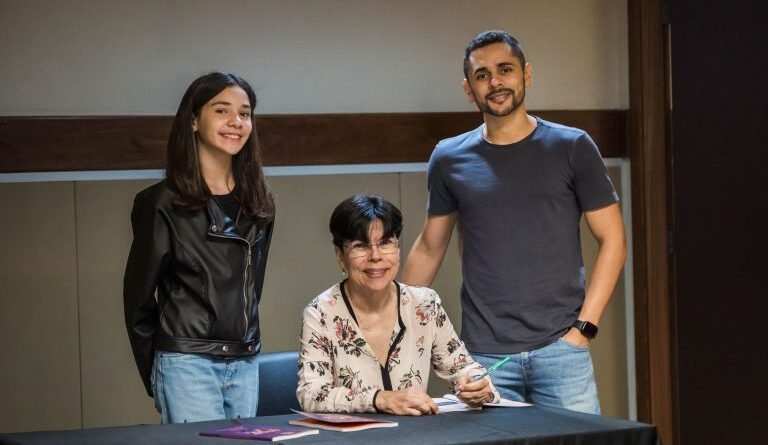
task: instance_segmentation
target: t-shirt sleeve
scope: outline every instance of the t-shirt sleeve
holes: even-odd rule
[[[588,134],[584,133],[574,140],[574,144],[571,154],[571,162],[575,192],[582,211],[589,211],[604,207],[619,201],[619,197],[609,177],[604,163],[598,148]]]
[[[427,205],[428,215],[444,215],[452,212],[458,210],[458,204],[455,197],[448,187],[447,178],[441,163],[440,148],[439,143],[431,155],[428,165],[427,172],[428,200]]]

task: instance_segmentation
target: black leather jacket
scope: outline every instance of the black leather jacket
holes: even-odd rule
[[[273,223],[259,225],[241,215],[233,222],[212,198],[208,200],[207,208],[196,212],[182,209],[172,204],[173,194],[162,181],[136,194],[131,219],[134,238],[124,275],[124,302],[125,320],[136,363],[148,394],[152,397],[151,378],[155,350],[208,354],[224,357],[248,356],[258,353],[261,348],[258,309]]]

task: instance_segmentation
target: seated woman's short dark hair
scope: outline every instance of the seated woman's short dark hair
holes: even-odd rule
[[[330,221],[329,228],[333,238],[333,244],[341,250],[345,241],[351,241],[355,240],[369,242],[369,228],[372,221],[379,220],[383,223],[383,239],[394,237],[399,239],[402,231],[402,214],[396,206],[382,196],[373,194],[356,194],[341,202],[333,211]]]

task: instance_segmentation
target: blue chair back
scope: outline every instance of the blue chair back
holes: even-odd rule
[[[297,351],[282,352],[263,353],[259,354],[259,400],[257,416],[265,416],[287,414],[292,413],[291,408],[301,410],[296,395],[296,391],[298,383],[297,368],[299,356]]]

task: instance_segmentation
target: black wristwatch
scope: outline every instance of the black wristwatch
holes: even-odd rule
[[[598,332],[598,326],[588,321],[576,320],[573,325],[573,327],[577,328],[581,333],[584,337],[589,339],[593,339],[597,336]]]

